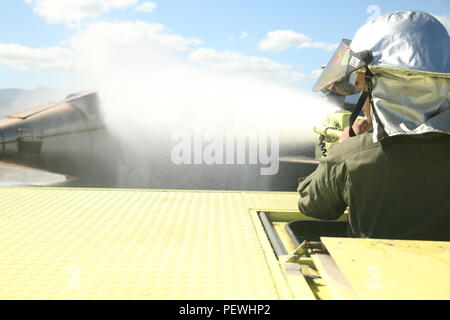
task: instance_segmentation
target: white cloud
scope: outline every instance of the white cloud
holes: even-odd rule
[[[248,32],[242,32],[240,36],[240,40],[241,38],[242,40],[248,38],[249,34]]]
[[[191,47],[202,43],[199,39],[186,38],[180,35],[167,33],[164,26],[160,24],[151,24],[140,21],[134,22],[100,22],[89,25],[86,29],[80,32],[69,41],[70,45],[77,54],[77,65],[80,69],[96,76],[96,77],[110,73],[112,69],[117,67],[124,68],[128,67],[133,68],[139,68],[139,64],[147,66],[152,65],[156,66],[162,64],[164,60],[174,53],[192,50]]]
[[[231,51],[221,51],[203,48],[192,51],[192,48],[202,43],[199,39],[186,38],[180,35],[168,33],[163,25],[138,21],[134,22],[97,22],[91,24],[66,41],[67,48],[57,47],[35,49],[15,44],[0,44],[0,63],[22,70],[61,70],[70,68],[85,71],[95,76],[107,75],[111,70],[117,67],[124,68],[128,66],[135,66],[142,62],[146,65],[164,65],[172,54],[168,55],[164,52],[188,52],[187,60],[207,67],[208,69],[248,75],[278,83],[293,84],[303,79],[317,77],[317,72],[307,73],[299,72],[299,68],[295,68],[291,65],[274,61],[268,58],[246,55]]]
[[[116,9],[125,8],[137,4],[139,0],[26,0],[26,2],[32,5],[35,13],[43,18],[48,23],[63,23],[72,24],[87,18],[94,18],[112,9]]]
[[[135,8],[136,11],[141,12],[148,12],[148,13],[153,11],[156,7],[156,3],[148,1],[149,2],[144,2],[139,5]]]
[[[239,36],[235,35],[231,35],[227,37],[227,40],[231,42],[233,42],[239,39],[240,40],[244,40],[248,38],[249,37],[249,33],[247,32],[242,32]]]
[[[259,48],[264,51],[280,51],[288,49],[292,47],[301,48],[318,48],[328,50],[332,50],[336,48],[338,44],[330,44],[322,42],[314,42],[307,36],[303,34],[295,32],[291,30],[277,30],[275,31],[268,32],[266,38],[262,40],[259,44]]]
[[[26,71],[33,70],[44,70],[63,69],[72,68],[74,55],[70,50],[59,47],[37,48],[32,48],[16,44],[0,43],[0,63],[4,64],[17,69]]]
[[[123,8],[128,7],[134,5],[140,1],[138,0],[104,0],[102,1],[106,3],[112,8]],[[79,1],[81,0],[77,0]]]
[[[188,59],[202,64],[215,69],[234,72],[238,72],[250,74],[256,74],[261,77],[271,80],[279,81],[287,83],[294,83],[309,76],[295,71],[291,65],[279,63],[267,58],[252,56],[248,56],[232,51],[219,51],[212,49],[201,48],[191,53]]]
[[[284,50],[296,45],[307,43],[309,40],[309,38],[303,34],[297,33],[291,30],[279,30],[275,31],[267,32],[267,37],[259,43],[260,49],[264,51],[279,51]]]
[[[446,28],[449,34],[450,34],[450,16],[446,15],[442,16],[438,15],[434,15]]]
[[[72,46],[77,50],[91,46],[98,46],[102,44],[107,44],[114,47],[124,46],[128,46],[132,49],[133,46],[138,46],[147,45],[179,51],[184,51],[189,50],[189,46],[201,44],[201,40],[194,38],[186,38],[180,35],[166,33],[162,24],[150,24],[139,20],[134,22],[100,22],[91,24],[83,31],[71,39]]]
[[[110,57],[135,57],[144,61],[152,59],[144,55],[150,52],[157,52],[162,50],[177,51],[184,51],[191,50],[190,47],[201,44],[199,39],[184,38],[180,35],[167,33],[162,24],[153,24],[138,21],[134,22],[118,22],[114,23],[102,22],[94,23],[67,41],[67,48],[58,47],[42,48],[31,48],[16,44],[0,43],[0,63],[22,70],[40,70],[78,68],[90,68],[101,71],[114,67],[110,63]],[[115,59],[114,63],[125,63]],[[116,52],[127,52],[121,55]]]

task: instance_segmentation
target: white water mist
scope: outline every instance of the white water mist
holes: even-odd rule
[[[149,42],[139,42],[123,39],[118,43],[117,38],[95,37],[88,33],[82,33],[72,41],[79,54],[79,62],[86,78],[86,83],[98,90],[100,95],[103,116],[108,130],[121,141],[127,163],[134,163],[136,177],[141,175],[138,170],[143,159],[159,154],[163,157],[169,157],[173,145],[168,147],[171,134],[177,130],[205,133],[216,131],[234,135],[236,139],[263,130],[276,130],[281,150],[297,148],[300,156],[303,146],[315,144],[317,138],[313,131],[313,127],[322,121],[327,113],[333,112],[336,108],[322,99],[292,86],[260,78],[256,75],[235,71],[229,72],[198,64],[188,60],[184,51],[174,52],[157,43]],[[205,175],[217,173],[218,168],[212,171],[205,171]]]

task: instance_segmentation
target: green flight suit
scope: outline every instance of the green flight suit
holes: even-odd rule
[[[373,144],[371,132],[332,145],[327,156],[322,159],[317,169],[299,184],[298,191],[300,193],[299,208],[302,213],[312,217],[324,220],[334,220],[341,216],[348,205],[350,210],[347,230],[350,236],[389,239],[406,239],[450,241],[450,135],[430,134],[411,136],[394,136]]]

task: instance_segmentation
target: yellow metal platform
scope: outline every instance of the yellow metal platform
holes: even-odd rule
[[[297,210],[297,193],[164,191],[100,189],[0,188],[0,298],[9,299],[291,299],[291,295],[270,268],[250,214],[251,209],[259,209],[284,211]]]
[[[334,298],[369,299],[450,299],[450,242],[392,240],[360,239],[331,238],[321,238],[337,266],[347,280],[346,284],[351,288],[351,293],[344,297],[335,296]],[[342,284],[327,282],[329,287],[338,289]]]
[[[450,299],[450,243],[442,242],[334,238],[321,238],[327,251],[312,254],[310,258],[299,258],[298,251],[284,229],[286,222],[298,219],[310,219],[297,212],[298,194],[275,192],[232,192],[50,188],[25,187],[0,187],[0,299],[433,299]],[[258,211],[271,212],[268,216],[288,254],[277,256],[258,215]]]

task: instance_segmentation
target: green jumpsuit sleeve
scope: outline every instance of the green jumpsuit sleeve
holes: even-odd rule
[[[315,172],[299,183],[298,191],[300,195],[299,204],[299,210],[304,214],[311,217],[323,220],[334,220],[340,217],[347,207],[347,203],[345,193],[345,186],[347,178],[345,162],[334,157],[326,157],[321,160],[318,167]]]

